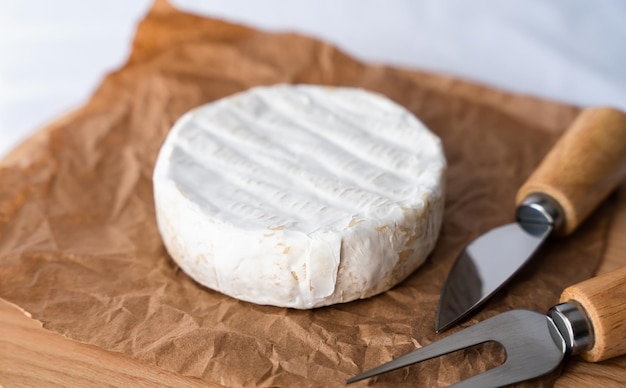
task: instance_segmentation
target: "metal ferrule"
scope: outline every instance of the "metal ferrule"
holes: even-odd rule
[[[563,225],[564,218],[563,216],[563,212],[558,202],[548,195],[541,193],[532,193],[525,198],[517,208],[516,215],[517,220],[521,225],[548,224],[552,226],[554,232],[559,233]]]
[[[574,355],[591,348],[594,342],[593,329],[586,312],[583,307],[574,301],[559,304],[553,307],[549,310],[548,315],[553,321],[565,342],[566,350],[566,354]]]

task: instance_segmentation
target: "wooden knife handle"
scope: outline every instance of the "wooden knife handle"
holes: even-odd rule
[[[584,359],[591,362],[595,362],[626,354],[626,266],[617,270],[600,275],[572,286],[564,290],[561,296],[561,302],[576,301],[585,311],[593,328],[592,343],[591,348],[580,354]]]
[[[536,193],[546,194],[556,200],[563,211],[563,228],[556,233],[565,235],[570,234],[621,181],[626,174],[626,113],[610,108],[592,108],[583,110],[529,178],[518,191],[516,200],[519,205],[529,194]]]

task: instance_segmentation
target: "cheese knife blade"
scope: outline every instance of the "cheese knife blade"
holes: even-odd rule
[[[439,332],[451,327],[474,311],[511,279],[550,235],[568,235],[616,188],[626,174],[626,113],[610,108],[590,108],[582,111],[572,124],[517,193],[517,222],[496,228],[479,237],[468,245],[456,259],[443,286],[436,317],[435,330]]]

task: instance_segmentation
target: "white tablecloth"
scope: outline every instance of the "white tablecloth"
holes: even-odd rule
[[[461,0],[263,0],[172,0],[174,4],[182,9],[276,31],[296,31],[329,41],[362,60],[427,70],[470,79],[515,92],[529,94],[579,105],[612,105],[626,110],[626,1],[552,0],[471,1]],[[150,0],[81,1],[77,0],[3,0],[0,4],[0,157],[40,126],[80,105],[96,87],[104,74],[122,65],[127,56],[135,27],[150,6]]]

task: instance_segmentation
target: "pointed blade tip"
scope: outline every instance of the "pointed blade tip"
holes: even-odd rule
[[[435,327],[437,333],[447,330],[464,319],[484,303],[515,275],[520,268],[532,257],[536,250],[552,231],[552,227],[545,227],[540,234],[531,234],[518,223],[511,223],[491,230],[483,234],[467,245],[457,257],[444,283],[438,306]],[[506,244],[500,244],[495,255],[492,240],[504,240],[515,242],[517,248],[521,241],[524,248],[516,251],[518,260],[513,260],[506,266],[497,266],[502,264],[500,259],[504,253],[510,253],[510,247]],[[499,268],[498,276],[494,278],[489,268]]]
[[[442,311],[445,307],[439,306],[437,312],[435,322],[435,333],[439,334],[440,333],[449,329],[458,323],[472,310],[471,308],[465,311],[461,314],[457,314],[451,320],[449,316],[445,321],[442,318]],[[451,314],[446,314],[449,315]]]
[[[447,330],[455,324],[455,321],[449,322],[443,325],[439,324],[439,322],[438,320],[435,326],[435,333],[439,334],[440,333]]]
[[[369,377],[373,377],[367,374],[367,372],[364,372],[362,373],[347,379],[345,382],[345,384],[349,384],[365,379]]]
[[[440,324],[439,320],[437,317],[435,324],[435,329],[434,329],[437,334],[444,330],[443,326],[441,325]]]

